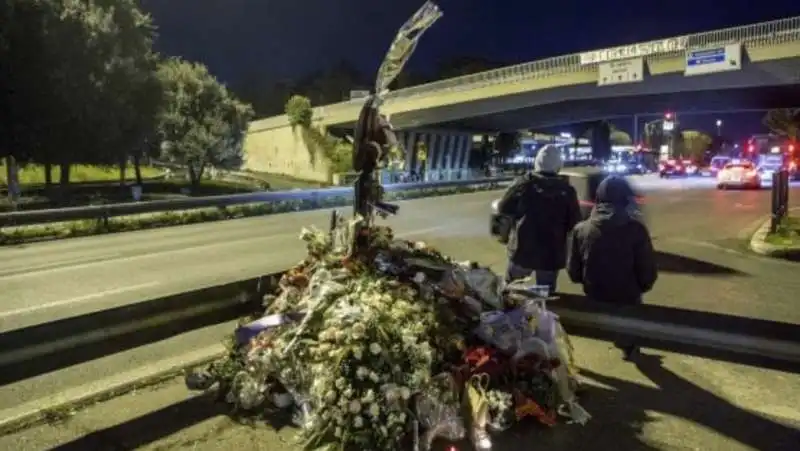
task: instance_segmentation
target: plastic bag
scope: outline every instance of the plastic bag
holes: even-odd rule
[[[479,296],[481,301],[494,308],[498,309],[503,307],[503,301],[500,293],[502,286],[502,279],[488,268],[469,268],[465,274],[465,281],[469,288]]]
[[[423,393],[418,395],[415,406],[418,422],[425,430],[414,447],[422,451],[431,451],[432,443],[438,436],[447,440],[456,441],[463,439],[466,434],[466,430],[463,420],[460,416],[458,407],[435,398],[432,394]]]
[[[493,311],[481,314],[480,323],[473,333],[486,343],[508,354],[514,354],[521,341],[521,334],[519,324],[514,324],[514,317],[510,314],[498,311]]]

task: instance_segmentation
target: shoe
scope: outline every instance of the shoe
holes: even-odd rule
[[[632,361],[636,359],[640,354],[640,350],[638,346],[628,346],[622,349],[623,353],[623,359],[626,361]]]

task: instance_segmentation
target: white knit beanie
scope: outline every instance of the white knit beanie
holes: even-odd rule
[[[558,173],[562,168],[563,164],[561,152],[555,145],[547,144],[540,148],[536,155],[534,162],[534,170],[537,172]]]

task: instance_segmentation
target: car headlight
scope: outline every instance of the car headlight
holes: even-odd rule
[[[622,172],[627,171],[627,169],[628,169],[626,165],[617,165],[615,169],[617,170],[615,171]]]
[[[500,200],[499,199],[494,201],[493,201],[491,205],[492,210],[495,215],[498,211],[499,204]]]

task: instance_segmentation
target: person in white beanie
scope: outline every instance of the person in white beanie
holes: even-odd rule
[[[509,259],[506,281],[509,282],[534,275],[538,285],[547,285],[551,293],[556,291],[558,272],[566,267],[568,235],[581,218],[577,194],[567,178],[559,175],[563,163],[560,150],[555,145],[545,145],[537,152],[534,162],[534,170],[514,182],[504,195],[498,205],[498,213],[509,217],[514,222],[507,244]]]

